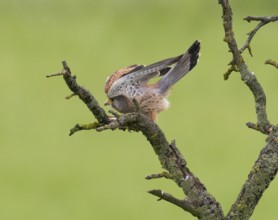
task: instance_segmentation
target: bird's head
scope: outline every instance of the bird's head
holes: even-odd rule
[[[106,106],[111,106],[118,111],[122,113],[127,113],[131,111],[132,106],[129,104],[131,104],[129,99],[122,95],[118,96],[112,98],[108,98],[104,104]]]

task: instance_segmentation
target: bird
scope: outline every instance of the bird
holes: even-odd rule
[[[156,62],[147,66],[136,64],[125,67],[116,71],[105,80],[104,90],[107,95],[108,99],[105,103],[105,106],[110,105],[119,112],[124,114],[139,111],[153,121],[157,120],[158,113],[169,108],[169,102],[167,99],[171,87],[196,66],[199,58],[200,45],[200,41],[196,40],[188,49],[186,52],[178,56],[173,57]],[[158,81],[152,84],[147,83],[155,77],[161,77]]]

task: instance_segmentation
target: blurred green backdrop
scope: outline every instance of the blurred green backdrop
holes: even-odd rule
[[[197,68],[176,85],[170,97],[172,107],[160,115],[158,122],[169,140],[176,139],[177,145],[186,157],[189,167],[201,180],[221,204],[226,213],[236,198],[260,150],[264,145],[265,136],[246,128],[245,122],[250,121],[255,122],[254,105],[252,95],[241,81],[238,73],[233,73],[229,81],[223,81],[223,75],[231,58],[226,45],[223,41],[223,32],[220,6],[217,1],[189,0],[156,1],[152,0],[80,0],[76,1],[54,0],[0,0],[1,49],[0,56],[1,79],[0,84],[1,114],[0,137],[0,220],[32,220],[143,219],[194,219],[191,215],[174,206],[163,201],[157,202],[156,198],[146,193],[148,189],[159,188],[178,196],[182,196],[181,191],[171,182],[165,179],[148,181],[143,178],[148,174],[160,172],[161,168],[156,157],[148,143],[141,134],[116,131],[109,131],[98,133],[94,131],[80,132],[71,137],[67,136],[70,128],[77,122],[85,123],[94,121],[89,111],[76,97],[69,101],[63,100],[70,92],[61,78],[46,79],[45,75],[61,71],[61,60],[67,60],[73,72],[78,75],[78,81],[92,92],[101,103],[105,100],[103,85],[107,76],[116,69],[135,63],[147,64],[182,53],[196,38],[202,41],[201,57]],[[255,37],[252,44],[254,58],[245,53],[246,60],[264,87],[268,100],[268,112],[271,123],[278,123],[278,103],[277,70],[262,63],[268,58],[278,60],[277,50],[278,22],[265,26]],[[246,40],[246,35],[256,24],[243,21],[243,17],[249,15],[273,15],[277,13],[276,0],[234,0],[232,4],[234,11],[234,30],[240,45]],[[276,178],[271,184],[256,209],[252,219],[277,219],[277,204],[278,183]]]

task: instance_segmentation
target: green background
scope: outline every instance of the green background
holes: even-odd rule
[[[231,58],[227,46],[223,41],[224,36],[221,18],[222,9],[217,1],[189,0],[163,0],[159,1],[149,0],[80,0],[76,1],[38,0],[0,0],[0,65],[1,75],[0,84],[1,116],[0,131],[0,220],[77,220],[98,219],[194,219],[191,215],[174,206],[163,201],[157,202],[156,198],[145,192],[150,189],[161,189],[181,198],[183,193],[173,182],[164,179],[148,181],[144,179],[146,175],[163,171],[150,145],[141,134],[118,131],[107,131],[99,133],[95,131],[87,131],[76,133],[73,137],[68,136],[69,130],[74,124],[91,122],[95,120],[82,102],[77,97],[68,101],[63,98],[71,93],[61,78],[45,79],[47,74],[58,72],[62,69],[61,61],[66,60],[74,73],[78,75],[78,82],[90,90],[101,103],[105,101],[103,87],[106,77],[118,68],[135,63],[147,64],[182,53],[188,48],[195,39],[201,40],[202,44],[200,61],[197,67],[174,87],[170,96],[171,108],[167,111],[160,114],[158,123],[165,133],[169,141],[174,139],[187,160],[189,166],[221,204],[226,214],[234,201],[249,172],[265,142],[266,137],[246,127],[245,122],[256,122],[253,98],[246,86],[240,80],[239,73],[233,73],[229,81],[223,81],[223,75]],[[275,68],[263,63],[268,58],[277,59],[278,22],[263,27],[255,37],[252,43],[254,58],[245,51],[244,56],[251,70],[255,73],[265,90],[268,100],[268,114],[272,123],[277,123],[278,72]],[[277,0],[234,0],[232,4],[234,12],[234,31],[240,46],[245,40],[248,32],[255,26],[256,22],[248,23],[241,19],[248,15],[274,15],[277,11]],[[276,178],[261,199],[251,219],[277,219],[278,201],[277,203],[278,183]]]

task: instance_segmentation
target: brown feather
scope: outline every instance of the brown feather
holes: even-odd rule
[[[116,80],[117,80],[123,76],[129,73],[135,69],[139,66],[140,66],[142,65],[133,64],[135,65],[128,66],[123,68],[116,71],[110,76],[108,77],[104,87],[105,94],[106,92],[107,94],[110,88]]]

